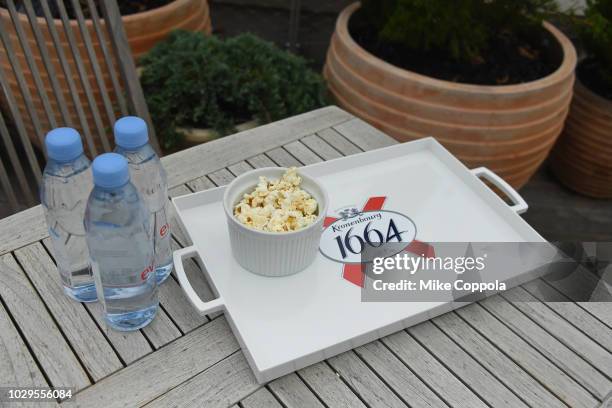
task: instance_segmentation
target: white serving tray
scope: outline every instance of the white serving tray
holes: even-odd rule
[[[173,200],[179,218],[195,245],[174,252],[174,261],[180,283],[191,302],[201,314],[223,311],[259,382],[265,382],[449,311],[461,305],[453,302],[361,302],[361,288],[342,278],[342,265],[319,254],[312,265],[300,273],[288,277],[274,278],[259,276],[242,269],[232,257],[222,199],[224,187],[178,197]],[[428,242],[546,242],[518,214],[527,210],[527,204],[506,182],[485,168],[470,171],[432,137],[300,168],[302,172],[318,179],[329,193],[331,211],[351,205],[359,208],[371,196],[386,196],[385,209],[403,213],[414,221],[417,231],[416,240]],[[183,258],[199,255],[206,270],[206,276],[218,298],[208,302],[201,301],[186,278],[182,264]],[[485,177],[510,197],[515,204],[510,207],[480,180],[479,176]],[[514,284],[520,284],[534,277],[519,273],[511,277]]]

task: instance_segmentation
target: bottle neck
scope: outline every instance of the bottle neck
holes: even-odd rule
[[[89,160],[83,153],[81,155],[72,160],[64,161],[60,161],[50,158],[48,158],[47,164],[45,168],[45,173],[55,176],[64,177],[87,170],[91,166],[91,162]]]
[[[96,199],[103,201],[110,202],[121,201],[128,197],[134,195],[135,189],[129,180],[124,185],[115,187],[109,187],[94,185],[94,188],[92,194]]]
[[[152,158],[156,157],[156,154],[149,143],[148,143],[136,148],[127,148],[116,145],[115,152],[122,155],[127,159],[130,164],[137,164],[145,162],[152,159]]]

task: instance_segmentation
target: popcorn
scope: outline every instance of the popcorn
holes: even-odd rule
[[[296,167],[292,167],[278,180],[269,180],[265,177],[260,177],[257,185],[251,193],[244,194],[242,200],[234,207],[234,216],[243,224],[253,229],[270,232],[287,232],[299,230],[313,224],[317,216],[318,205],[316,200],[307,192],[299,188],[302,180],[297,173]]]

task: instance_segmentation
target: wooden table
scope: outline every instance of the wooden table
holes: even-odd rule
[[[253,407],[439,407],[511,407],[597,406],[612,389],[612,304],[573,303],[549,286],[533,282],[452,312],[280,378],[264,386],[257,384],[222,314],[200,317],[187,302],[174,276],[159,288],[161,307],[154,323],[139,331],[127,334],[109,330],[103,322],[99,303],[79,305],[62,294],[40,205],[0,221],[0,386],[74,387],[77,393],[71,404],[87,407],[144,406]],[[168,172],[171,197],[223,185],[244,171],[263,166],[300,166],[393,144],[392,139],[340,109],[329,107],[234,135],[165,157],[163,161]],[[190,278],[204,299],[213,297],[197,264],[192,261],[187,265]],[[191,243],[185,234],[174,227],[174,243],[177,248]],[[540,303],[544,291],[559,303]]]

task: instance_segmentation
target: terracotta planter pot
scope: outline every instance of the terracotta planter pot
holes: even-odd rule
[[[594,93],[577,80],[575,86],[575,94],[565,130],[555,146],[551,156],[551,166],[558,179],[572,189],[585,195],[598,198],[612,198],[612,144],[612,100],[606,99]]]
[[[207,0],[176,0],[164,6],[140,13],[124,16],[122,19],[135,60],[142,56],[158,42],[168,36],[171,31],[178,29],[203,32],[209,35],[212,30],[208,4]],[[34,105],[44,130],[50,127],[41,101],[22,49],[18,41],[8,9],[0,8],[0,19],[7,29],[30,91],[34,99]],[[36,20],[43,34],[69,110],[72,114],[72,122],[77,125],[79,122],[71,95],[50,34],[46,26],[46,20],[41,17]],[[85,93],[80,81],[74,58],[64,32],[61,20],[55,19],[54,23],[67,59],[89,124],[93,126],[94,122],[92,111],[87,101]],[[60,120],[59,109],[53,95],[47,71],[44,67],[40,53],[26,15],[20,13],[20,19],[42,79],[58,120]],[[26,120],[26,127],[34,143],[38,144],[38,138],[34,136],[34,129],[30,122],[26,107],[4,48],[0,46],[0,67],[7,77],[21,113]],[[99,110],[105,119],[104,108],[101,92],[97,85],[88,55],[75,19],[71,25],[78,43],[78,48]],[[92,21],[86,21],[106,84],[106,89],[114,106],[117,106],[117,101],[99,43],[95,34]],[[6,104],[2,98],[1,103]],[[98,144],[100,151],[102,146]],[[112,50],[109,42],[108,47]]]
[[[401,142],[409,141],[426,136],[434,136],[469,167],[486,166],[498,173],[517,189],[525,184],[545,158],[562,130],[572,96],[576,61],[576,52],[570,40],[552,25],[544,22],[544,28],[558,41],[562,62],[558,69],[547,77],[524,84],[501,86],[486,86],[456,83],[432,78],[393,66],[366,51],[351,38],[348,28],[348,20],[359,7],[359,3],[354,3],[343,10],[338,19],[327,57],[324,73],[332,93],[340,106],[374,125]]]

